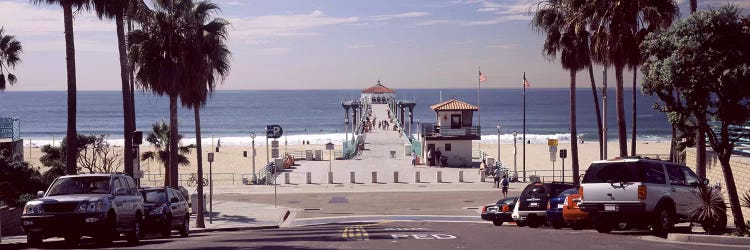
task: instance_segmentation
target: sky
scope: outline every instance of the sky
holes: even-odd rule
[[[212,0],[223,9],[216,16],[231,21],[229,45],[232,54],[230,74],[218,89],[225,90],[306,89],[364,89],[379,81],[392,88],[476,88],[479,69],[489,78],[481,88],[520,88],[524,71],[533,88],[561,88],[569,86],[569,77],[556,60],[541,55],[543,36],[530,28],[529,24],[536,0],[328,0]],[[58,6],[35,6],[28,0],[0,0],[0,24],[7,34],[15,35],[23,44],[22,62],[13,70],[20,82],[9,87],[5,91],[52,90],[66,90],[66,76],[62,8]],[[74,23],[78,90],[119,90],[121,85],[114,20],[98,20],[93,13],[82,11],[76,13]],[[743,8],[750,8],[750,1],[699,0],[699,8],[704,9],[727,2],[733,2]],[[589,87],[588,73],[582,72],[579,76],[579,87]],[[687,16],[687,0],[678,0],[683,17]]]

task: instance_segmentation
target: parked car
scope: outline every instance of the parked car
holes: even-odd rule
[[[178,230],[182,237],[187,237],[189,233],[189,225],[190,217],[188,204],[180,191],[168,187],[166,188],[144,188],[140,190],[144,200],[144,211],[146,215],[144,222],[144,231],[155,232],[159,232],[164,237],[170,237],[172,230]]]
[[[546,205],[550,197],[554,197],[563,191],[573,187],[573,183],[555,182],[549,183],[533,182],[535,183],[528,184],[521,194],[516,207],[518,211],[514,211],[512,217],[516,222],[518,226],[528,225],[531,227],[537,227],[546,223]]]
[[[495,226],[501,226],[505,222],[513,222],[513,219],[511,218],[511,214],[515,207],[518,197],[507,197],[509,198],[502,199],[498,201],[494,204],[490,204],[483,206],[481,216],[482,220],[492,221]]]
[[[683,165],[664,161],[636,158],[624,158],[620,159],[598,161],[591,164],[583,178],[581,187],[582,201],[579,206],[582,210],[591,214],[593,218],[594,227],[601,233],[610,233],[616,224],[625,223],[630,227],[641,227],[650,226],[656,235],[664,236],[671,231],[675,223],[689,221],[689,209],[696,200],[697,187],[702,184],[707,184],[708,180],[700,180],[691,169]]]
[[[548,222],[553,228],[558,229],[563,228],[561,227],[567,226],[563,217],[563,210],[565,201],[569,195],[574,194],[578,192],[578,188],[571,188],[565,190],[556,196],[550,199],[549,200],[547,205],[546,218]]]
[[[580,230],[586,227],[590,227],[592,222],[589,213],[583,211],[579,208],[579,204],[581,200],[581,196],[580,191],[568,196],[563,204],[562,215],[565,222],[568,225],[574,230]]]
[[[51,237],[64,237],[67,244],[76,245],[82,236],[92,236],[101,244],[107,244],[124,232],[129,243],[139,243],[141,235],[141,225],[143,218],[143,200],[139,193],[135,182],[131,177],[121,174],[83,174],[62,176],[55,179],[46,192],[39,191],[37,199],[27,202],[21,218],[23,229],[26,233],[29,245],[37,245],[42,243],[43,239]]]

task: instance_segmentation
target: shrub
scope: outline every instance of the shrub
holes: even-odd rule
[[[689,216],[699,221],[704,229],[708,234],[726,229],[727,217],[727,206],[723,199],[721,193],[705,185],[701,185],[694,197],[695,201],[689,208]]]

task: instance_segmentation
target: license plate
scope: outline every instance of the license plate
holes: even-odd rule
[[[562,209],[563,208],[563,204],[559,204],[558,203],[557,208]]]
[[[616,205],[604,205],[604,210],[607,211],[616,211],[616,207],[617,209]]]
[[[538,203],[534,202],[533,202],[528,205],[531,207],[538,207]]]

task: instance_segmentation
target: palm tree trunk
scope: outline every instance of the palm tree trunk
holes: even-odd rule
[[[199,105],[196,105],[192,108],[194,109],[195,123],[196,148],[197,152],[197,175],[201,178],[198,178],[197,195],[198,193],[198,203],[196,225],[199,228],[205,228],[203,205],[204,204],[203,197],[203,180],[202,149],[201,140],[200,117],[200,109]]]
[[[576,70],[570,70],[570,121],[570,130],[571,134],[570,138],[571,142],[571,156],[573,175],[573,181],[575,186],[579,185],[579,173],[578,150],[577,132],[576,125],[576,89],[575,91],[576,83]]]
[[[705,115],[697,115],[696,117],[698,124],[697,132],[696,137],[696,171],[699,178],[706,178],[706,148],[705,144],[706,144],[705,136],[706,126],[705,128],[706,120]]]
[[[168,187],[170,182],[170,177],[169,172],[170,174],[169,167],[168,161],[165,165],[164,163],[165,172],[164,177],[164,187]]]
[[[697,0],[690,0],[690,12],[691,14],[695,12],[696,12],[697,8]]]
[[[131,96],[130,92],[127,54],[125,40],[123,14],[119,12],[115,18],[117,31],[118,45],[120,64],[121,85],[122,91],[124,122],[123,130],[124,138],[124,168],[126,174],[132,176],[134,173],[132,137],[133,128],[130,123],[132,112],[129,110],[130,106],[130,100]]]
[[[599,147],[600,160],[605,159],[603,148],[602,146],[604,142],[602,136],[603,127],[601,114],[596,87],[593,69],[593,65],[589,64],[588,68],[591,86],[594,103],[597,120]]]
[[[636,129],[637,105],[636,98],[637,70],[635,67],[633,70],[632,103],[632,122],[631,145],[631,156],[636,156]]]
[[[732,212],[734,219],[734,223],[736,228],[738,232],[743,233],[747,231],[747,227],[744,220],[740,204],[735,182],[731,168],[729,160],[733,149],[729,146],[725,146],[722,150],[717,151],[719,158],[720,163],[721,163],[726,185],[726,190],[729,197],[730,208]],[[727,138],[722,139],[728,139],[728,135]]]
[[[671,124],[671,135],[670,152],[669,161],[672,162],[676,162],[677,157],[676,146],[676,126],[675,124]]]
[[[169,96],[170,102],[169,106],[170,112],[170,120],[169,151],[169,170],[170,187],[177,189],[179,185],[178,180],[178,129],[177,106],[177,94],[173,94]]]
[[[616,112],[618,128],[618,135],[619,143],[620,157],[624,157],[627,156],[627,144],[626,125],[625,121],[624,100],[623,86],[624,84],[623,75],[624,65],[615,65],[616,81]]]
[[[75,49],[74,45],[73,22],[72,4],[66,4],[63,6],[64,14],[64,24],[66,48],[67,83],[67,114],[66,153],[66,174],[77,174],[77,140],[76,117],[77,113],[76,86]]]

